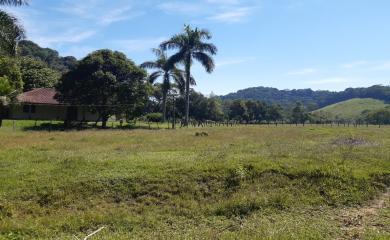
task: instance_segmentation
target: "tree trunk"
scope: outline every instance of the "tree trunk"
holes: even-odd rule
[[[166,113],[167,93],[166,91],[163,91],[163,101],[162,105],[163,115],[163,122],[166,122]]]
[[[186,93],[185,91],[186,97],[185,115],[185,125],[188,126],[189,122],[189,116],[190,98],[190,86],[191,70],[191,66],[190,59],[187,59],[186,66]]]
[[[108,119],[104,118],[102,120],[102,127],[103,129],[107,128],[107,120]]]

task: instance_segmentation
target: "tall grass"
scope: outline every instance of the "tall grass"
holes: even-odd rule
[[[72,239],[76,236],[80,237],[102,226],[108,227],[98,234],[94,239],[255,239],[334,239],[341,235],[339,223],[332,217],[344,207],[364,205],[379,195],[390,185],[390,128],[342,128],[320,127],[316,128],[248,126],[203,128],[201,132],[207,132],[207,136],[195,136],[199,129],[161,130],[93,130],[61,132],[11,130],[12,126],[0,129],[1,146],[0,156],[0,239]],[[348,141],[338,141],[347,138],[364,139],[364,144],[348,145]],[[390,236],[388,231],[379,229],[378,237]]]

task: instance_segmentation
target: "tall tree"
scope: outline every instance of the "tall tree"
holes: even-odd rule
[[[61,76],[61,73],[48,67],[46,63],[29,57],[19,57],[20,66],[20,70],[22,75],[23,83],[24,83],[23,88],[24,91],[28,91],[35,88],[49,88],[53,87],[57,83]]]
[[[179,86],[183,85],[184,79],[182,71],[177,68],[173,65],[168,64],[168,58],[165,51],[161,49],[152,49],[157,58],[155,61],[149,61],[142,64],[141,65],[142,68],[150,69],[154,69],[155,71],[149,75],[148,79],[150,83],[154,83],[158,78],[162,77],[162,82],[161,86],[162,94],[162,100],[163,120],[165,123],[166,119],[166,113],[167,99],[168,91],[172,88],[171,79],[173,79],[175,83]]]
[[[21,41],[25,36],[23,27],[19,24],[18,19],[4,11],[0,10],[0,54],[2,55],[15,56],[17,52],[17,48],[19,41]]]
[[[160,46],[163,50],[178,50],[178,52],[171,56],[168,61],[171,66],[177,63],[182,63],[185,67],[185,95],[186,99],[185,114],[185,124],[188,125],[189,119],[190,95],[191,71],[191,67],[193,64],[194,60],[199,61],[209,74],[214,70],[215,66],[212,56],[217,54],[217,50],[216,46],[212,44],[204,41],[206,40],[210,40],[212,36],[209,31],[202,29],[197,28],[193,29],[187,25],[182,33],[175,35],[170,39],[162,43]]]
[[[146,71],[137,66],[122,53],[109,50],[100,50],[92,53],[80,61],[76,68],[63,75],[57,87],[59,93],[57,97],[60,101],[70,104],[83,105],[88,105],[99,114],[99,119],[102,123],[103,128],[105,127],[109,117],[115,114],[118,115],[124,113],[128,116],[134,116],[146,102],[148,95],[148,88],[145,82]]]

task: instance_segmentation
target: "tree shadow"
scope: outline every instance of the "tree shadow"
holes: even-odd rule
[[[89,123],[90,124],[84,123],[77,123],[69,125],[65,125],[64,123],[41,123],[31,126],[24,126],[20,128],[24,131],[45,131],[52,132],[75,131],[98,130],[104,131],[105,130],[135,130],[139,129],[146,130],[161,130],[165,128],[163,128],[154,126],[148,127],[150,126],[131,124],[125,124],[121,126],[119,125],[111,125],[104,128],[98,125]]]

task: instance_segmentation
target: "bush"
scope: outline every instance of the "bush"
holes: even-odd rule
[[[145,120],[149,122],[161,122],[163,121],[163,117],[161,113],[150,113],[146,115],[145,116]]]

